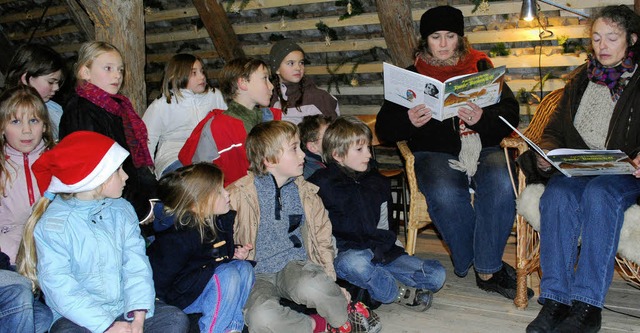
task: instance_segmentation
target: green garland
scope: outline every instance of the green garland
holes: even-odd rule
[[[324,22],[320,21],[320,22],[316,24],[316,28],[326,36],[327,36],[332,40],[337,40],[338,38],[337,32],[333,29],[327,26]]]

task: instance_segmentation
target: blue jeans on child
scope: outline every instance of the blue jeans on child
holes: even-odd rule
[[[452,169],[449,165],[449,159],[457,160],[457,156],[448,153],[420,151],[415,153],[415,169],[419,188],[426,198],[429,212],[431,218],[449,248],[454,266],[454,273],[459,276],[465,276],[472,264],[476,272],[486,274],[494,273],[501,269],[504,249],[515,219],[515,196],[503,150],[498,147],[487,147],[482,149],[476,174],[470,180],[465,173]],[[475,191],[474,202],[472,206],[469,187]]]
[[[613,276],[618,243],[626,209],[635,204],[640,192],[640,180],[630,175],[606,175],[594,177],[567,177],[558,174],[550,179],[540,200],[541,225],[540,230],[540,261],[542,273],[540,298],[549,299],[569,305],[576,300],[601,308]],[[578,251],[579,237],[581,237],[580,250]]]
[[[154,315],[150,318],[145,319],[144,325],[143,329],[145,333],[187,333],[189,330],[189,321],[186,315],[181,310],[176,307],[168,305],[163,302],[156,300],[155,305]],[[91,333],[88,329],[78,325],[66,318],[62,317],[54,322],[48,333]],[[124,314],[114,320],[116,321],[125,321]]]
[[[17,273],[6,270],[0,270],[0,333],[8,333],[29,332],[42,333],[48,330],[52,320],[52,314],[50,310],[46,305],[35,299],[31,289],[31,285],[30,281]]]
[[[444,285],[446,273],[443,266],[436,260],[424,260],[417,257],[404,254],[387,264],[372,263],[373,253],[370,249],[357,250],[352,249],[344,251],[340,251],[334,261],[337,276],[361,288],[367,289],[373,299],[383,303],[392,303],[398,295],[398,287],[396,280],[407,286],[422,289],[426,289],[436,292]]]
[[[199,323],[200,332],[224,333],[233,330],[242,331],[244,326],[244,322],[242,310],[248,297],[254,282],[255,278],[252,265],[247,261],[239,260],[235,260],[230,262],[222,264],[217,267],[214,274],[199,297],[194,302],[184,309],[184,312],[188,314],[195,313],[202,313]]]

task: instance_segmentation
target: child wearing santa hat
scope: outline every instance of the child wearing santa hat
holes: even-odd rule
[[[47,302],[55,316],[50,332],[85,330],[92,332],[117,332],[121,331],[144,332],[187,332],[188,320],[180,310],[155,300],[151,268],[145,252],[145,242],[141,235],[136,214],[131,204],[121,198],[127,176],[121,165],[129,153],[110,138],[94,132],[78,131],[68,135],[56,146],[42,155],[34,164],[32,169],[43,197],[38,201],[26,225],[18,261],[19,271],[43,290]]]

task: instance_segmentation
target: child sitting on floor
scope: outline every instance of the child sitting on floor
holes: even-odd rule
[[[287,333],[312,332],[351,332],[362,327],[368,328],[356,332],[379,332],[381,325],[376,315],[359,303],[355,306],[348,306],[347,292],[335,283],[335,273],[333,264],[334,250],[331,234],[331,225],[323,205],[316,193],[317,187],[302,178],[304,155],[301,151],[297,126],[287,121],[273,121],[256,125],[247,137],[247,153],[250,164],[250,173],[229,186],[231,207],[237,211],[234,230],[237,244],[254,244],[254,250],[249,252],[249,259],[256,261],[256,281],[245,307],[245,319],[251,332],[272,332]],[[318,315],[308,316],[285,307],[279,303],[282,298],[317,310]]]
[[[415,311],[425,311],[430,307],[433,293],[443,286],[445,279],[445,269],[437,260],[424,260],[414,256],[409,256],[399,244],[395,234],[389,230],[388,213],[388,206],[391,196],[389,180],[370,167],[371,154],[368,146],[372,136],[369,128],[366,124],[354,117],[339,117],[326,130],[323,141],[323,156],[328,168],[319,170],[308,180],[320,187],[318,193],[328,211],[334,234],[337,240],[338,254],[334,261],[337,276],[361,288],[367,289],[373,299],[383,303],[397,302]]]
[[[170,220],[174,221],[173,226],[162,232],[156,233],[155,238],[148,251],[158,298],[172,305],[180,307],[186,314],[202,313],[199,323],[200,332],[229,333],[242,331],[244,324],[242,310],[254,281],[253,267],[249,261],[235,259],[245,259],[252,245],[235,247],[233,239],[233,227],[235,212],[229,210],[229,193],[222,187],[223,175],[220,169],[211,163],[203,162],[180,168],[162,177],[159,182],[158,193]]]
[[[305,161],[303,173],[304,178],[307,179],[316,171],[326,167],[322,160],[322,141],[324,133],[331,122],[331,118],[323,115],[314,115],[312,116],[305,116],[302,121],[298,125],[300,133],[301,147],[305,154]]]
[[[155,300],[151,268],[145,252],[145,243],[141,235],[137,217],[131,204],[121,197],[128,176],[123,170],[122,164],[129,153],[112,139],[96,132],[76,131],[64,137],[57,146],[43,154],[34,164],[32,169],[43,197],[37,203],[26,225],[19,255],[20,273],[30,278],[36,287],[40,286],[54,315],[54,322],[48,332],[142,332],[183,333],[188,330],[188,319],[180,309]]]
[[[257,124],[271,120],[280,120],[282,114],[279,109],[271,108],[259,108],[268,106],[272,94],[273,86],[269,80],[269,68],[262,60],[248,58],[237,58],[227,63],[222,70],[220,80],[220,89],[228,105],[228,110],[213,109],[195,128],[181,150],[178,156],[181,163],[187,165],[198,162],[212,162],[221,168],[225,175],[224,186],[246,175],[249,165],[246,154],[245,141],[248,133]]]

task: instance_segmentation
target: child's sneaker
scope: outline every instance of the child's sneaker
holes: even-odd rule
[[[311,314],[310,317],[316,322],[316,326],[313,332],[315,333],[319,332],[326,333],[351,333],[351,325],[349,321],[348,321],[343,325],[337,328],[332,327],[331,325],[327,323],[326,319],[325,319],[318,314]]]
[[[349,321],[351,324],[351,333],[377,333],[381,332],[382,327],[379,316],[374,312],[361,302],[352,303],[349,307],[348,314]]]
[[[350,321],[347,321],[345,324],[337,328],[333,328],[331,325],[327,324],[327,328],[326,332],[329,333],[349,333],[353,332]]]
[[[431,306],[433,295],[431,291],[424,289],[419,289],[407,286],[398,282],[398,294],[397,298],[395,302],[400,304],[414,311],[419,312],[425,311]]]

